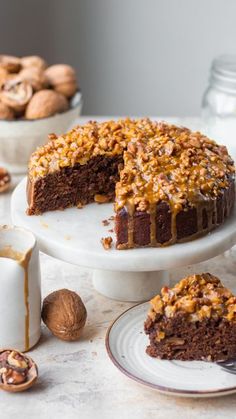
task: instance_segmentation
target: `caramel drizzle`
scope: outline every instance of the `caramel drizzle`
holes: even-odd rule
[[[150,245],[153,246],[157,243],[156,236],[156,211],[157,205],[155,204],[151,204],[150,207]]]
[[[171,239],[169,240],[169,244],[175,243],[177,239],[177,229],[176,222],[177,212],[175,211],[172,212],[171,225]]]
[[[129,202],[127,203],[128,221],[128,248],[132,248],[134,244],[134,219],[133,215],[135,210],[135,207],[133,203]]]
[[[29,290],[28,271],[28,267],[32,252],[31,248],[28,252],[24,253],[19,252],[12,249],[12,246],[5,246],[4,248],[0,249],[0,257],[12,259],[17,261],[20,266],[24,269],[24,300],[26,313],[25,316],[25,351],[28,351],[30,347],[29,338],[30,315],[29,312]]]
[[[217,220],[218,216],[217,207],[217,199],[213,199],[215,200],[198,202],[195,206],[197,213],[197,232],[189,236],[178,241],[178,242],[182,242],[197,238],[204,234],[206,234],[216,227],[218,224]],[[157,246],[167,246],[177,242],[177,238],[176,218],[179,211],[172,209],[171,222],[171,238],[169,241],[162,244],[157,242],[156,235],[156,210],[157,206],[156,203],[150,205],[149,211],[150,215],[150,242],[148,246],[156,247]],[[132,248],[134,245],[134,221],[135,205],[130,201],[126,208],[128,213],[128,241],[126,244],[122,244],[118,246],[119,249]],[[224,191],[222,198],[222,219],[221,223],[223,223],[224,219],[228,217],[232,208],[232,204],[229,198],[230,192],[229,188]],[[203,210],[205,209],[207,216],[207,227],[203,229]]]

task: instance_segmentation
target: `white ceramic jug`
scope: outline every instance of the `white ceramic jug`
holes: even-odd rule
[[[19,227],[11,226],[0,226],[0,347],[5,348],[9,347],[22,351],[26,351],[36,344],[40,337],[41,331],[40,325],[41,321],[41,282],[39,260],[39,253],[35,237],[30,231]]]

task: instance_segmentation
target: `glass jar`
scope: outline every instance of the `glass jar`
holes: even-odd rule
[[[226,145],[231,153],[236,157],[236,55],[222,55],[213,60],[211,68],[210,78],[208,87],[204,94],[202,102],[202,115],[204,127],[204,130],[209,137],[214,139],[218,142]]]

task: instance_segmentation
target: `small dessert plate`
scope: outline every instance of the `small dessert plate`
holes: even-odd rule
[[[236,393],[236,376],[225,371],[218,365],[214,363],[199,361],[174,361],[158,360],[147,355],[145,351],[148,344],[148,339],[143,329],[143,325],[146,318],[149,307],[149,303],[144,303],[135,306],[127,310],[116,319],[109,328],[106,335],[106,349],[111,360],[118,369],[127,376],[141,384],[148,386],[162,393],[169,395],[187,397],[216,397]]]

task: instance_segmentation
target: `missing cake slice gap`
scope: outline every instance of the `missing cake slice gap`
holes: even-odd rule
[[[150,343],[146,350],[147,354],[152,357],[160,359],[189,361],[193,360],[214,361],[222,361],[236,357],[236,298],[229,289],[226,288],[217,277],[208,273],[203,273],[186,277],[176,284],[173,288],[163,287],[160,294],[156,296],[150,301],[151,307],[144,325],[145,332],[149,337]]]

